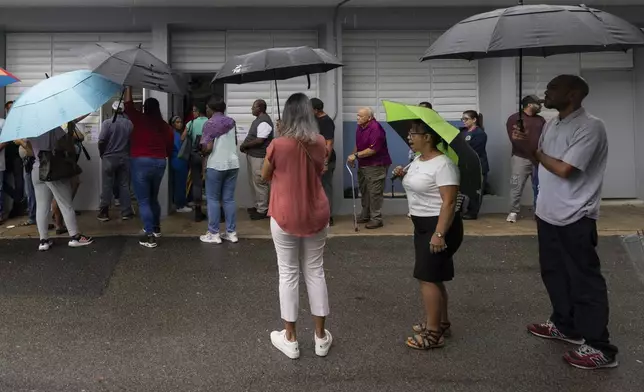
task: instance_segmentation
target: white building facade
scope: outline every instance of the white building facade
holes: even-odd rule
[[[473,0],[427,1],[414,5],[412,0],[388,1],[396,7],[369,7],[371,2],[364,0],[349,1],[338,8],[336,1],[322,0],[310,3],[318,7],[282,7],[307,4],[306,0],[237,1],[249,7],[228,7],[225,0],[216,9],[203,0],[183,0],[183,7],[168,7],[169,1],[117,0],[112,7],[91,6],[99,2],[86,0],[83,7],[73,6],[82,3],[69,0],[22,0],[23,5],[34,5],[27,9],[10,7],[17,1],[0,0],[0,65],[23,80],[0,90],[6,101],[15,99],[20,93],[46,77],[88,66],[71,54],[70,49],[92,42],[111,41],[141,45],[176,69],[198,79],[209,80],[230,56],[267,48],[305,45],[324,48],[342,59],[344,67],[326,74],[312,76],[309,89],[306,77],[280,82],[278,88],[282,106],[290,94],[300,91],[325,101],[325,110],[336,122],[335,146],[339,159],[335,175],[334,199],[338,214],[351,212],[351,200],[344,197],[346,187],[350,186],[349,176],[341,161],[353,149],[356,110],[363,105],[373,107],[379,120],[385,120],[381,100],[386,99],[415,104],[428,100],[446,120],[458,121],[463,111],[473,109],[483,113],[491,168],[489,179],[497,195],[485,198],[482,212],[506,212],[509,205],[510,145],[505,128],[506,118],[517,110],[517,60],[512,58],[483,60],[474,62],[445,60],[420,63],[418,58],[442,32],[461,19],[500,6],[513,5],[513,1],[477,1]],[[644,47],[631,52],[556,56],[551,58],[527,58],[524,63],[523,93],[542,95],[549,80],[562,72],[584,76],[592,88],[586,107],[606,122],[610,139],[609,160],[603,195],[607,199],[644,199],[644,147],[644,135],[637,129],[636,108],[644,107]],[[81,159],[83,183],[75,202],[79,210],[97,209],[100,186],[100,161],[95,139],[101,117],[110,116],[107,109],[88,118],[83,125],[90,138],[86,145],[93,160]],[[253,100],[260,98],[267,100],[269,115],[277,116],[275,85],[267,82],[242,85],[227,85],[223,90],[228,106],[228,113],[243,128],[253,120],[250,111]],[[644,28],[644,1],[616,0],[614,6],[601,8]],[[152,91],[140,91],[140,99],[153,95],[160,100],[166,118],[182,113],[187,100]],[[388,140],[394,164],[405,164],[408,148],[397,135],[389,131]],[[241,169],[236,198],[242,208],[251,204],[245,167]],[[385,214],[406,212],[406,200],[393,198],[385,201]],[[171,206],[166,175],[160,198],[165,211]],[[491,4],[482,8],[473,3]],[[45,8],[40,3],[58,5]],[[387,179],[386,189],[392,189]]]

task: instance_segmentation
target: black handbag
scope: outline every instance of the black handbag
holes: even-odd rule
[[[200,144],[201,136],[197,136],[193,143],[192,132],[193,123],[191,121],[186,137],[181,146],[178,152],[177,157],[180,159],[185,160],[191,162],[197,162],[201,161],[201,153]]]
[[[61,180],[73,177],[82,173],[82,170],[77,162],[73,136],[73,127],[68,127],[68,132],[56,142],[53,151],[41,151],[38,153],[39,167],[39,177],[41,181],[48,182]]]

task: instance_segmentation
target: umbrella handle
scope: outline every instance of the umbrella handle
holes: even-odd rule
[[[275,82],[276,97],[278,113],[278,120],[281,120],[281,117],[279,101],[278,86],[277,79],[275,79],[274,84]]]
[[[307,90],[310,90],[311,85],[310,74],[305,75],[307,76],[307,84],[308,82]]]
[[[126,89],[127,88],[123,88],[122,92],[117,108],[117,110],[114,111],[113,120],[112,118],[112,123],[115,123],[116,119],[117,119],[118,109],[118,108],[123,100]]]

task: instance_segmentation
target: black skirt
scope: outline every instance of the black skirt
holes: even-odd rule
[[[459,248],[463,240],[463,224],[459,213],[456,213],[452,225],[444,236],[447,247],[443,252],[437,253],[431,253],[430,248],[430,242],[432,237],[435,232],[438,221],[438,216],[430,217],[423,217],[411,216],[414,226],[414,236],[415,256],[414,278],[422,281],[436,283],[451,281],[454,277],[454,269],[453,256]]]

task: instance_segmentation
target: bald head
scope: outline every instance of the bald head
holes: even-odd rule
[[[363,126],[364,126],[370,121],[374,118],[374,110],[369,107],[363,107],[358,110],[357,117],[357,121],[358,125]]]
[[[263,99],[259,99],[255,101],[254,102],[252,108],[252,114],[257,117],[258,116],[264,113],[266,113],[267,109],[267,104]]]
[[[589,87],[584,79],[576,75],[559,75],[550,81],[545,92],[545,97],[544,106],[551,109],[555,109],[561,112],[567,109],[576,109],[580,107],[582,102],[589,95]]]

